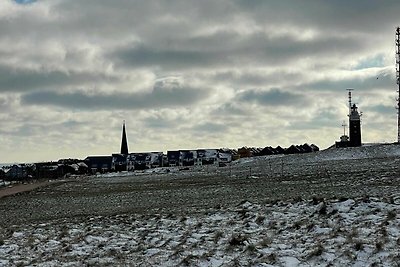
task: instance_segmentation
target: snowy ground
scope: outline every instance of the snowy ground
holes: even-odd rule
[[[328,150],[313,154],[244,159],[224,168],[206,167],[182,171],[173,168],[168,172],[161,169],[141,173],[74,178],[66,182],[38,189],[31,192],[0,199],[0,266],[186,266],[400,266],[400,224],[398,217],[400,206],[400,145],[385,145],[339,150]]]
[[[282,202],[260,205],[244,202],[233,208],[224,208],[178,216],[173,214],[159,215],[123,215],[90,217],[85,220],[66,220],[54,221],[41,224],[32,224],[8,229],[8,236],[0,242],[0,266],[117,266],[176,266],[180,265],[201,266],[363,266],[398,266],[400,259],[400,230],[397,215],[400,209],[400,196],[392,196],[384,199],[370,198],[330,200],[317,199],[311,200],[296,200],[292,202]]]

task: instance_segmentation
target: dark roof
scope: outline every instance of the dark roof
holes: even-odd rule
[[[319,147],[314,144],[309,145],[311,146],[314,152],[319,151]]]
[[[291,145],[290,147],[286,149],[284,153],[287,154],[296,154],[301,153],[301,149],[298,147],[294,145]]]
[[[281,154],[285,152],[285,149],[281,148],[283,147],[277,146],[275,149],[275,152],[276,150],[277,154]]]
[[[111,164],[112,160],[112,156],[88,156],[85,160],[85,162],[90,162],[90,164],[94,164],[93,163],[97,164],[101,163],[106,164]]]
[[[267,146],[269,147],[266,147],[260,151],[260,155],[264,156],[265,155],[270,155],[277,154],[277,151],[273,148],[271,146]]]

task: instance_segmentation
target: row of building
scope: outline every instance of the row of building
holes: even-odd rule
[[[244,147],[237,149],[229,149],[225,148],[219,149],[204,149],[167,151],[167,153],[160,152],[117,154],[113,154],[109,156],[90,156],[83,160],[75,159],[64,159],[53,162],[46,162],[30,164],[16,164],[0,170],[0,179],[14,180],[42,178],[56,179],[64,176],[68,174],[74,174],[79,175],[112,172],[141,170],[162,167],[184,167],[193,166],[212,165],[224,166],[235,160],[241,158],[270,155],[289,154],[307,153],[314,152],[319,150],[318,146],[305,144],[303,145],[293,145],[287,148],[283,148],[279,146],[274,148],[270,146],[264,148]]]
[[[197,166],[213,164],[217,164],[221,166],[225,165],[233,160],[235,154],[236,156],[238,151],[227,149],[199,149],[195,150],[185,150],[167,151],[167,155],[162,152],[136,153],[124,154],[123,153],[113,154],[110,156],[90,156],[85,159],[85,162],[92,172],[124,171],[128,171],[141,170],[159,167],[170,167],[193,166]]]
[[[252,147],[243,147],[236,150],[224,148],[220,149],[209,149],[179,150],[169,151],[165,154],[161,152],[135,153],[129,153],[126,135],[125,122],[123,125],[121,148],[120,153],[116,153],[109,156],[90,156],[83,160],[73,159],[64,159],[56,162],[52,162],[29,164],[22,164],[10,166],[0,171],[0,179],[7,179],[14,180],[30,178],[57,178],[65,176],[67,174],[89,174],[111,172],[142,170],[160,167],[181,167],[211,165],[225,166],[234,160],[241,158],[269,155],[307,153],[319,150],[318,146],[305,144],[303,145],[293,145],[287,148],[283,148],[279,146],[275,147],[256,148]]]

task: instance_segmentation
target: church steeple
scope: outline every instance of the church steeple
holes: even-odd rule
[[[121,146],[121,154],[126,155],[130,154],[128,152],[128,145],[127,141],[125,125],[125,121],[123,121],[122,139]]]

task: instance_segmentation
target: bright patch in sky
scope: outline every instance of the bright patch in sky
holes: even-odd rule
[[[353,68],[356,70],[359,70],[369,68],[374,68],[383,67],[385,66],[383,54],[378,54],[376,56],[364,59],[359,61],[357,65]]]
[[[37,1],[35,0],[15,0],[16,3],[23,4],[29,4]]]

